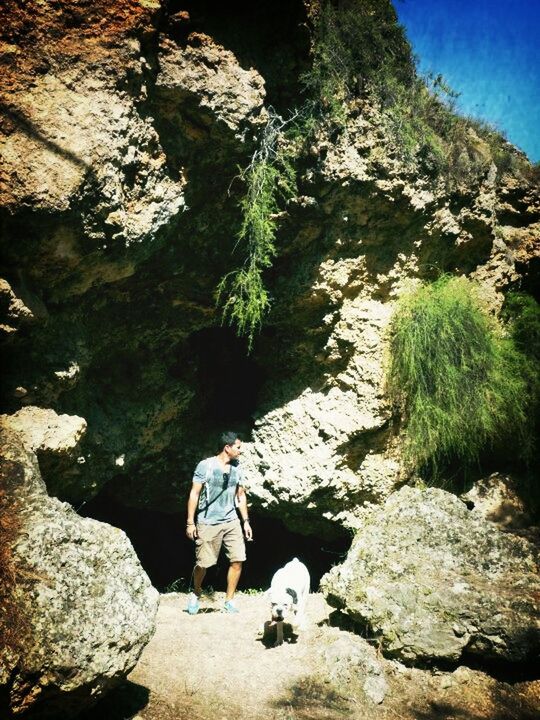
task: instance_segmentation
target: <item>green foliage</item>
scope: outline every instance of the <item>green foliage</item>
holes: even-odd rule
[[[177,578],[170,583],[164,587],[163,591],[166,595],[168,593],[189,592],[189,584],[186,578]]]
[[[286,123],[277,115],[270,110],[270,118],[260,145],[248,167],[239,174],[246,187],[246,192],[240,203],[242,221],[238,236],[238,242],[245,250],[245,260],[242,266],[226,274],[219,283],[217,290],[217,303],[222,306],[223,319],[236,326],[238,334],[247,337],[249,349],[251,349],[255,333],[259,330],[264,316],[270,307],[270,299],[263,280],[263,272],[271,266],[276,254],[275,237],[278,225],[277,218],[280,200],[286,200],[296,193],[296,178],[292,158],[283,139],[282,130]]]
[[[264,594],[265,592],[264,588],[247,588],[240,591],[239,590],[240,594],[248,596],[259,596]]]
[[[500,172],[524,173],[528,164],[527,160],[514,150],[499,131],[487,122],[460,115],[456,110],[457,93],[451,89],[441,75],[417,77],[410,84],[404,84],[394,77],[381,74],[376,82],[376,93],[380,100],[386,127],[393,142],[396,154],[405,164],[419,163],[426,173],[436,177],[443,176],[450,187],[471,181],[487,171],[493,161]]]
[[[393,142],[395,155],[406,165],[419,163],[426,173],[436,178],[442,176],[450,187],[476,179],[494,162],[500,172],[525,173],[529,164],[506,140],[498,130],[486,122],[459,115],[456,109],[457,93],[452,90],[441,75],[418,76],[414,58],[404,32],[389,4],[378,0],[366,0],[361,3],[344,2],[336,5],[328,0],[322,2],[313,20],[312,37],[312,68],[300,77],[308,99],[305,106],[315,126],[329,120],[337,126],[345,126],[347,114],[347,102],[365,93],[380,105],[388,135]]]
[[[518,435],[523,442],[526,435],[527,413],[530,407],[527,360],[517,347],[513,339],[503,335],[501,328],[484,310],[474,285],[466,279],[445,276],[434,283],[423,287],[401,299],[392,323],[391,360],[388,385],[393,400],[401,408],[405,423],[405,457],[415,468],[435,471],[445,462],[456,460],[466,463],[476,460],[483,449],[499,440]]]
[[[503,316],[507,321],[510,334],[518,349],[526,360],[526,377],[528,388],[528,394],[531,399],[531,410],[529,417],[531,428],[531,436],[536,439],[540,425],[540,305],[533,297],[525,293],[512,292],[507,295],[503,309]],[[532,454],[533,446],[528,454]]]
[[[344,1],[337,4],[322,0],[312,16],[312,68],[301,77],[305,96],[304,104],[286,121],[269,108],[269,121],[248,167],[240,171],[240,178],[245,185],[246,191],[240,203],[242,218],[237,244],[244,252],[244,260],[240,266],[223,277],[217,288],[217,304],[222,307],[223,320],[236,326],[238,334],[247,337],[249,349],[272,303],[264,282],[264,273],[272,265],[277,253],[275,242],[280,206],[296,192],[295,163],[310,139],[324,124],[343,127],[347,118],[347,104],[356,97],[365,95],[378,102],[395,155],[406,165],[420,165],[426,174],[436,178],[444,177],[450,187],[476,179],[495,162],[500,171],[522,172],[531,167],[495,129],[483,122],[460,116],[456,113],[457,94],[447,84],[441,75],[419,78],[409,44],[390,3],[382,0]]]
[[[448,134],[454,121],[454,117],[442,100],[440,90],[446,88],[442,80],[437,78],[431,90],[422,79],[418,78],[408,85],[404,85],[396,78],[382,74],[377,80],[376,91],[380,99],[385,125],[393,142],[396,154],[405,164],[416,162],[417,157],[429,173],[438,174],[445,168],[447,161],[445,144],[441,137],[443,133]]]
[[[503,315],[510,324],[512,336],[520,350],[540,365],[540,305],[532,296],[525,293],[512,292],[507,295],[503,309]]]
[[[414,77],[414,61],[402,27],[397,23],[395,14],[390,4],[375,0],[364,0],[360,3],[341,3],[337,7],[330,1],[324,0],[313,18],[312,37],[312,68],[301,76],[301,82],[308,97],[314,101],[316,108],[339,124],[343,124],[345,117],[344,101],[356,94],[384,67],[384,72],[397,78],[405,84]]]

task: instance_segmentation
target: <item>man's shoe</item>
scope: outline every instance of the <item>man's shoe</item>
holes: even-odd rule
[[[231,614],[234,614],[239,612],[238,608],[236,606],[232,600],[226,600],[224,604],[224,612]]]
[[[194,593],[190,593],[188,596],[187,612],[191,615],[197,614],[200,608],[200,603],[198,598]]]

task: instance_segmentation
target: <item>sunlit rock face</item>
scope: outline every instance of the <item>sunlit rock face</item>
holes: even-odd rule
[[[76,464],[65,475],[44,473],[52,493],[79,505],[111,479],[138,477],[142,489],[147,477],[153,496],[136,489],[130,502],[171,507],[170,500],[185,479],[178,467],[187,453],[191,467],[193,448],[183,437],[191,434],[196,445],[206,430],[196,393],[198,368],[190,336],[216,323],[213,292],[235,242],[237,210],[231,183],[252,150],[254,139],[265,120],[264,82],[256,70],[242,68],[233,54],[200,34],[181,46],[157,31],[164,19],[157,3],[147,2],[127,7],[107,3],[85,10],[66,2],[54,13],[38,13],[30,20],[14,6],[9,14],[11,44],[1,58],[7,66],[3,97],[6,113],[1,136],[5,178],[1,186],[2,251],[9,277],[0,288],[8,370],[3,379],[5,408],[12,413],[27,405],[83,417],[88,427]],[[164,480],[156,485],[156,473]]]
[[[537,600],[540,584],[533,546],[524,539],[503,533],[479,515],[472,512],[457,498],[444,490],[403,488],[389,498],[384,506],[375,511],[357,534],[345,562],[331,570],[320,582],[328,601],[378,637],[386,653],[410,664],[457,661],[465,651],[482,659],[526,663],[537,655],[540,645],[540,627],[538,623]]]
[[[127,676],[153,633],[159,597],[142,568],[128,539],[121,530],[94,520],[80,518],[68,504],[47,496],[35,455],[3,418],[0,433],[3,448],[0,472],[2,488],[16,498],[22,529],[12,551],[18,576],[16,596],[22,629],[18,647],[13,651],[3,647],[0,656],[0,679],[2,714],[28,712],[33,717],[71,717]],[[51,451],[56,451],[59,445],[52,442],[47,444]],[[76,439],[76,429],[72,434],[72,440]]]
[[[303,531],[331,534],[360,526],[364,512],[382,502],[408,478],[400,462],[400,444],[384,385],[389,320],[396,300],[405,288],[444,270],[477,278],[493,311],[499,310],[505,290],[521,278],[529,285],[537,267],[539,195],[533,184],[498,173],[480,139],[476,150],[483,169],[476,181],[450,190],[422,165],[404,168],[389,141],[380,112],[360,96],[351,106],[345,132],[319,132],[300,164],[297,195],[282,210],[277,240],[278,258],[266,278],[273,307],[250,356],[232,329],[222,325],[214,294],[220,278],[243,262],[243,249],[237,245],[243,187],[238,175],[249,163],[273,103],[282,112],[300,102],[299,77],[310,64],[304,4],[284,2],[268,8],[190,3],[164,8],[153,2],[82,4],[65,0],[49,12],[38,8],[31,18],[11,2],[1,58],[5,117],[0,128],[4,163],[0,213],[5,276],[0,286],[1,333],[6,340],[2,395],[5,413],[13,415],[32,407],[82,419],[87,427],[77,446],[75,463],[47,465],[44,453],[39,458],[50,492],[78,507],[105,487],[121,503],[171,512],[182,510],[195,461],[215,451],[214,434],[230,426],[246,438],[244,459],[253,505]]]

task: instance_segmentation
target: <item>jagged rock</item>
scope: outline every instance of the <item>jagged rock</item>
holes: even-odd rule
[[[377,705],[381,704],[384,700],[389,688],[384,669],[384,661],[379,660],[376,649],[369,645],[367,641],[349,634],[340,633],[333,642],[326,647],[323,652],[329,678],[334,682],[337,687],[346,687],[352,682],[361,681],[363,690],[368,700]]]
[[[3,651],[0,657],[0,703],[5,703],[2,714],[28,712],[29,717],[55,717],[70,718],[124,678],[134,666],[143,648],[153,634],[159,594],[151,585],[139,562],[127,537],[121,530],[93,520],[80,518],[69,505],[48,497],[33,453],[24,447],[11,428],[1,427],[2,466],[1,479],[5,490],[17,498],[22,527],[13,551],[18,572],[17,593],[24,630],[20,646],[15,652]]]
[[[21,298],[16,295],[11,286],[5,279],[0,278],[0,333],[5,337],[16,331],[20,325],[34,321],[35,317],[31,309],[25,304]]]
[[[493,473],[488,477],[475,481],[471,489],[464,493],[461,497],[471,509],[475,513],[496,524],[503,529],[515,529],[530,526],[532,521],[531,514],[519,492],[516,479],[501,473]]]
[[[0,422],[5,426],[17,432],[25,446],[36,454],[39,462],[41,474],[47,484],[50,494],[55,495],[62,494],[62,489],[68,487],[70,483],[77,484],[78,468],[87,461],[81,450],[80,444],[87,431],[87,424],[85,419],[78,416],[64,414],[58,415],[53,409],[29,405],[11,415],[0,415]],[[22,399],[26,399],[26,391]]]
[[[540,584],[532,546],[523,539],[503,533],[467,508],[463,502],[449,493],[436,489],[423,490],[406,487],[390,496],[385,505],[372,513],[356,536],[345,562],[331,570],[321,581],[321,586],[329,602],[377,635],[387,655],[409,663],[458,660],[465,651],[486,660],[525,662],[537,656],[540,649],[540,626],[538,622],[538,603]]]
[[[255,423],[253,443],[246,443],[246,466],[250,492],[261,506],[271,511],[275,508],[281,518],[289,516],[297,529],[304,526],[307,531],[314,518],[305,515],[305,509],[315,509],[325,519],[342,526],[355,528],[358,524],[362,505],[367,502],[381,502],[392,492],[399,477],[399,459],[387,446],[387,429],[390,413],[383,389],[384,379],[380,358],[384,350],[384,337],[391,311],[388,305],[361,296],[350,299],[344,298],[331,332],[318,360],[329,364],[343,362],[343,368],[333,372],[319,392],[308,387],[291,400],[260,416]],[[344,290],[349,275],[331,262],[324,278],[327,287]]]
[[[266,121],[267,115],[263,105],[265,93],[263,78],[254,70],[244,70],[238,63],[233,53],[216,44],[212,39],[204,35],[193,33],[189,38],[191,44],[183,48],[166,38],[162,39],[159,61],[160,68],[157,76],[155,89],[159,115],[174,123],[175,133],[182,135],[192,141],[204,140],[210,133],[219,134],[221,141],[227,135],[223,131],[223,126],[238,143],[244,143],[247,134],[253,135]]]
[[[2,55],[8,77],[15,79],[3,89],[4,122],[0,128],[0,144],[3,160],[3,177],[0,186],[0,205],[10,212],[5,218],[5,236],[21,233],[19,213],[29,207],[50,217],[45,227],[23,226],[27,239],[23,248],[8,242],[3,249],[4,258],[11,270],[25,264],[27,277],[37,287],[45,285],[49,289],[62,285],[62,293],[82,294],[94,285],[116,282],[134,274],[137,262],[155,249],[160,230],[185,208],[183,176],[177,172],[172,176],[151,120],[139,108],[146,95],[146,63],[134,25],[150,18],[158,6],[149,1],[144,9],[119,8],[115,28],[110,29],[109,43],[96,43],[94,35],[108,36],[110,18],[90,13],[80,18],[79,37],[73,39],[66,10],[57,15],[35,14],[19,42],[25,44],[33,32],[39,37],[37,48],[24,48],[28,52]],[[37,72],[30,80],[25,73],[36,59],[47,62],[47,73]],[[12,34],[17,34],[18,9],[8,19]],[[63,38],[60,45],[51,42],[50,35]],[[71,212],[75,205],[78,209],[76,220]]]
[[[38,454],[42,453],[61,456],[65,455],[71,456],[86,432],[87,424],[83,417],[65,415],[59,415],[52,409],[28,406],[9,416],[5,415],[0,417],[3,426],[8,427],[18,433],[26,447]]]
[[[105,487],[121,502],[168,512],[181,506],[196,458],[213,451],[212,435],[218,424],[230,424],[254,441],[246,445],[246,463],[254,506],[305,532],[331,532],[360,527],[366,507],[381,503],[406,477],[383,383],[388,321],[403,288],[432,277],[437,268],[477,278],[493,311],[538,252],[538,190],[530,183],[498,173],[482,140],[472,138],[479,171],[475,181],[452,190],[419,162],[404,166],[387,130],[384,109],[371,102],[366,88],[347,107],[346,129],[318,128],[298,166],[298,196],[280,208],[276,264],[265,276],[273,307],[248,359],[232,328],[220,327],[214,292],[223,275],[243,264],[245,248],[237,240],[245,188],[237,168],[247,168],[267,117],[267,101],[284,113],[301,103],[296,80],[309,66],[305,8],[293,3],[275,13],[249,15],[236,7],[218,16],[203,6],[175,12],[153,0],[125,4],[114,0],[35,7],[31,15],[13,0],[8,0],[5,27],[9,41],[0,54],[5,115],[0,127],[5,159],[0,194],[1,249],[15,296],[22,281],[43,301],[43,314],[20,334],[8,317],[10,355],[4,383],[7,412],[31,404],[86,418],[89,426],[79,455],[86,461],[61,475],[42,468],[51,491],[80,505]],[[223,403],[221,378],[237,374],[254,379],[251,388],[237,390],[243,401]],[[259,27],[261,17],[271,18],[270,26]]]

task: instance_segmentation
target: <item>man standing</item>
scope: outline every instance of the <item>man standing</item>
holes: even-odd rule
[[[199,611],[202,585],[207,569],[217,563],[220,550],[223,544],[230,563],[227,578],[227,588],[224,610],[229,613],[239,612],[233,600],[245,557],[244,533],[247,540],[252,540],[252,531],[248,517],[247,503],[242,472],[237,463],[241,452],[241,441],[234,432],[226,432],[221,435],[218,454],[201,461],[196,468],[188,501],[186,536],[196,542],[196,563],[193,573],[193,592],[189,593],[187,610],[191,614],[195,614]],[[241,520],[237,517],[236,506],[240,512]],[[197,524],[195,524],[195,514],[197,510]]]

